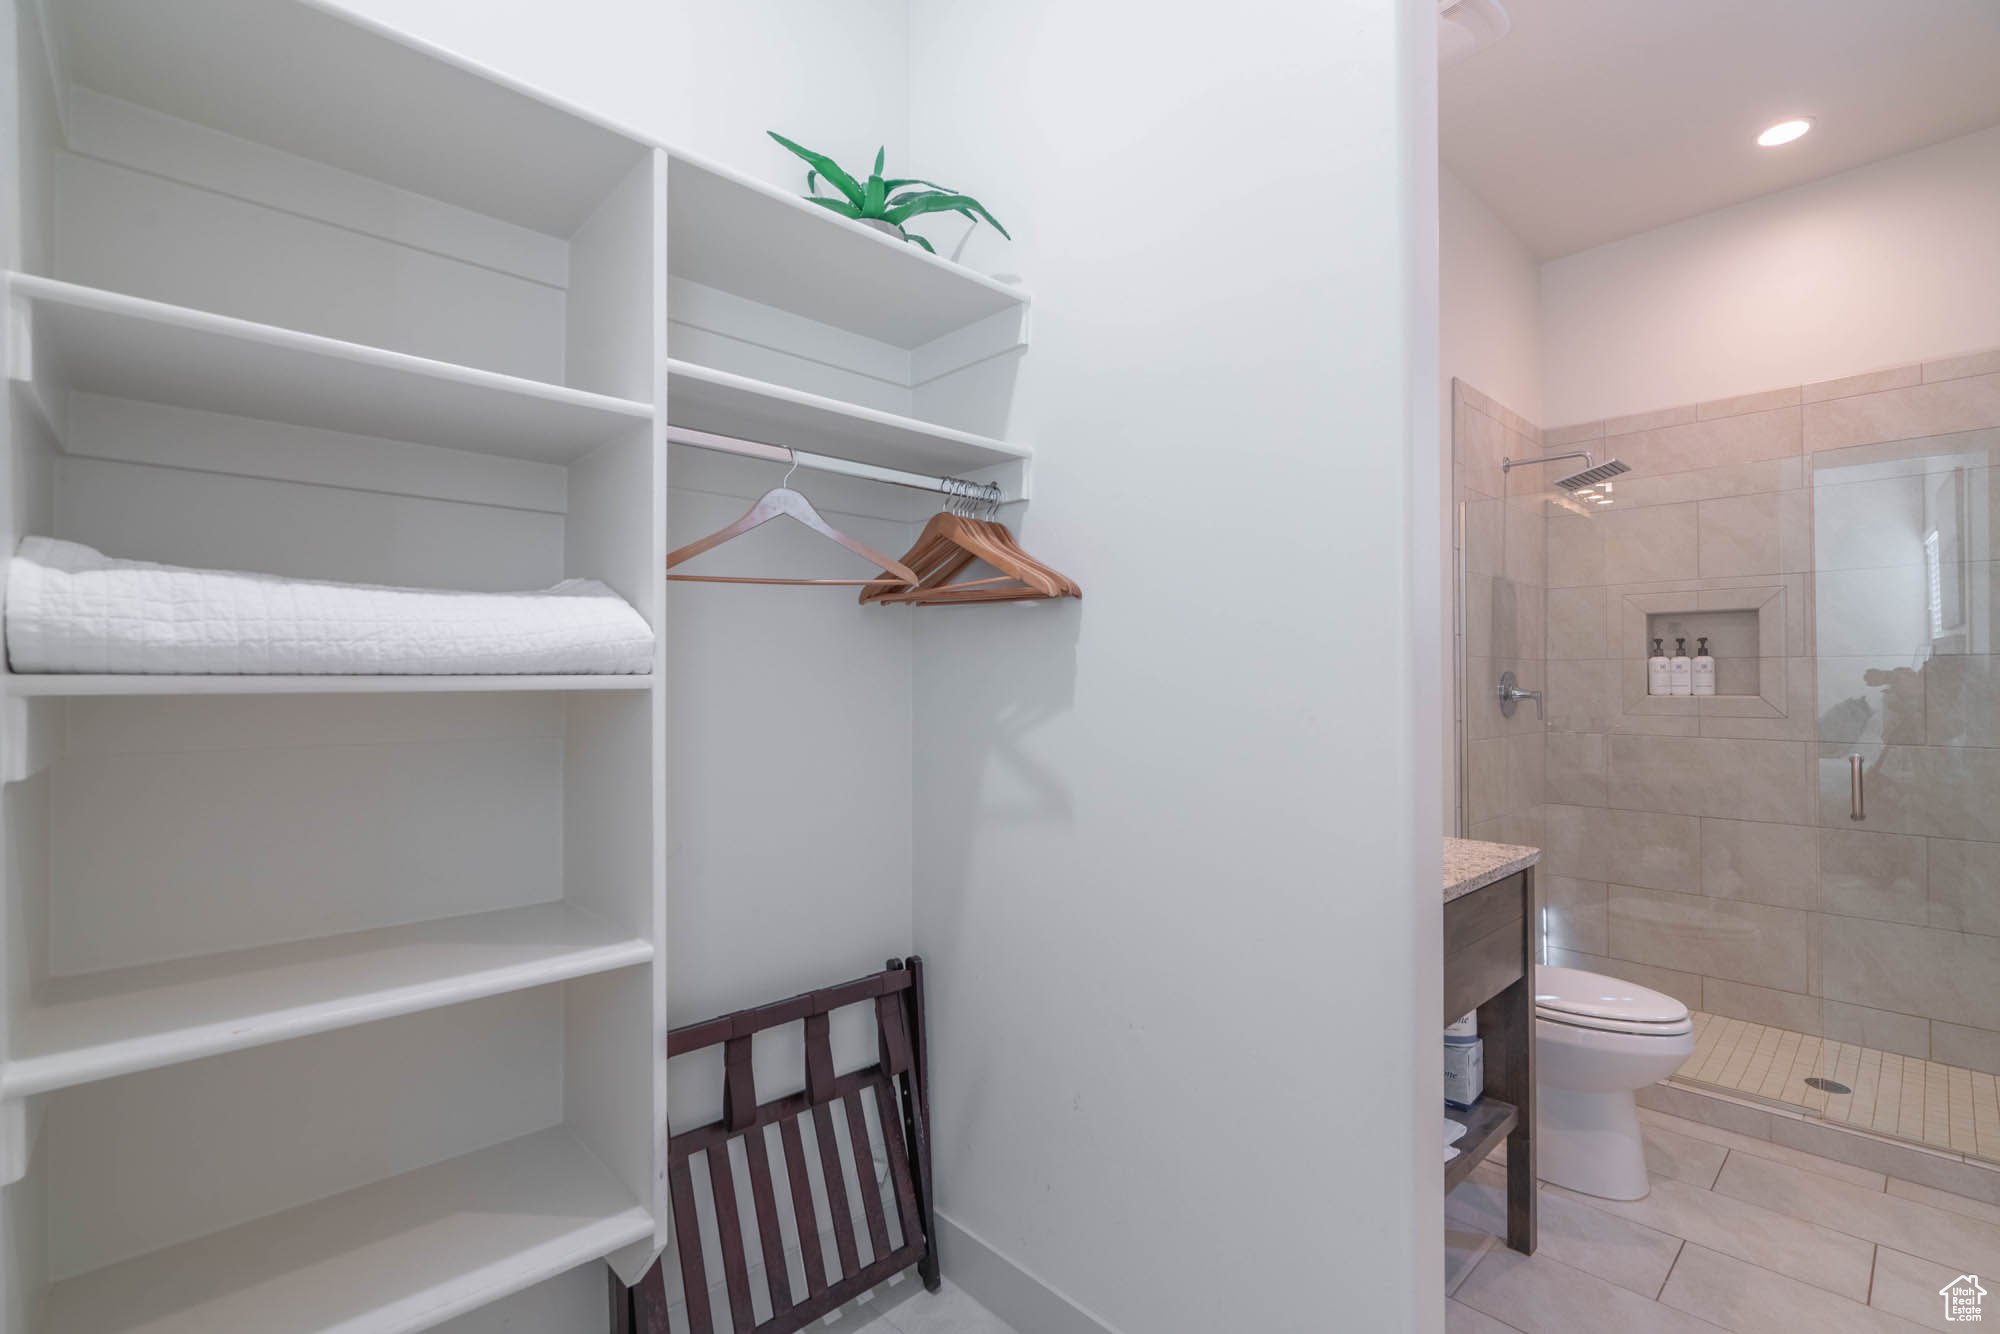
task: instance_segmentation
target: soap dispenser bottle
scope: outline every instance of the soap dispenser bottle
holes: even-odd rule
[[[1714,658],[1709,654],[1706,636],[1698,638],[1697,653],[1691,663],[1692,693],[1697,696],[1713,696],[1716,692],[1716,667]]]
[[[1652,654],[1648,660],[1648,695],[1665,696],[1671,693],[1670,663],[1664,652],[1662,639],[1657,637],[1652,640]]]
[[[1676,640],[1677,647],[1675,655],[1670,661],[1671,694],[1678,696],[1686,696],[1692,694],[1692,663],[1686,652],[1685,638],[1681,637]]]

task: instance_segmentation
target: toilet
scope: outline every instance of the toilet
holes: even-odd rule
[[[1673,1073],[1693,1051],[1692,1021],[1687,1006],[1669,996],[1622,980],[1575,969],[1540,965],[1536,971],[1536,1123],[1538,1174],[1546,1181],[1595,1197],[1623,1200],[1644,1198],[1649,1188],[1635,1100],[1636,1091]]]

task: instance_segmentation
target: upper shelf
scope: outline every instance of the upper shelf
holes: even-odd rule
[[[1032,452],[1023,446],[669,358],[668,415],[672,425],[854,460],[882,467],[927,474],[960,474],[1025,458]]]
[[[672,150],[668,193],[670,274],[904,349],[913,349],[985,318],[1026,305],[1027,293],[807,203],[803,199],[721,166]]]
[[[63,383],[74,390],[495,455],[562,463],[576,459],[615,433],[652,417],[651,405],[15,272],[7,277],[10,292],[29,306],[35,348],[51,351]]]
[[[476,64],[318,0],[173,0],[66,0],[46,6],[54,21],[50,38],[66,82],[553,236],[570,237],[650,147],[641,139]]]

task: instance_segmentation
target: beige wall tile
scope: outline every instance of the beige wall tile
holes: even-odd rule
[[[1484,496],[1498,497],[1505,495],[1505,480],[1499,463],[1507,453],[1506,429],[1496,418],[1470,405],[1462,405],[1454,411],[1453,424],[1454,460],[1463,471],[1464,485]]]
[[[1822,994],[1829,999],[1990,1030],[2000,1030],[2000,939],[1865,919],[1828,916],[1821,921]],[[1617,901],[1614,893],[1611,916],[1614,949],[1618,941]]]
[[[1714,897],[1746,900],[1784,907],[1812,909],[1818,906],[1818,830],[1808,826],[1712,818],[1701,821],[1702,891]]]
[[[1802,387],[1802,402],[1809,404],[1825,400],[1912,386],[1922,382],[1922,368],[1918,363],[1808,384]]]
[[[1589,520],[1601,526],[1603,543],[1603,577],[1595,582],[1618,584],[1698,577],[1698,507],[1694,503],[1625,510],[1609,509]]]
[[[1820,906],[1825,912],[1923,925],[1929,921],[1925,841],[1921,838],[1907,835],[1830,828],[1820,831]]]
[[[1601,586],[1555,587],[1546,592],[1547,653],[1550,658],[1571,659],[1596,659],[1610,656],[1606,632],[1606,592]]]
[[[1712,419],[1799,405],[1802,400],[1801,389],[1795,386],[1710,401],[1698,405],[1697,413],[1698,419]]]
[[[2000,843],[1931,839],[1928,847],[1929,905],[1928,924],[1937,928],[2000,936]]]
[[[1606,772],[1607,738],[1604,734],[1588,733],[1549,732],[1547,738],[1546,781],[1544,791],[1547,800],[1577,806],[1602,806],[1606,804]]]
[[[1471,499],[1466,502],[1462,539],[1465,566],[1468,572],[1490,576],[1502,573],[1505,553],[1503,516],[1506,501],[1490,499]]]
[[[2000,1075],[2000,1032],[1936,1020],[1931,1023],[1931,1060],[1945,1064]]]
[[[1546,587],[1547,522],[1543,502],[1510,498],[1505,503],[1503,513],[1503,563],[1501,572],[1508,578],[1526,585]]]
[[[1855,445],[2000,426],[2000,373],[1960,378],[1807,404],[1804,412],[1805,448],[1809,452]]]
[[[1635,473],[1619,478],[1613,485],[1618,508],[1689,502],[1729,496],[1801,490],[1803,486],[1803,459],[1795,454],[1790,456],[1716,465],[1688,471],[1660,474]]]
[[[1922,1018],[1835,1001],[1822,1001],[1822,1035],[1833,1040],[1913,1057],[1928,1058],[1930,1045],[1930,1022]]]
[[[1817,470],[1817,485],[1810,491],[1817,569],[1824,570],[1923,566],[1927,479],[1918,474],[1875,476],[1867,469]],[[1858,472],[1869,480],[1840,480],[1850,472]]]
[[[1698,417],[1698,406],[1689,404],[1609,419],[1602,423],[1604,436],[1611,437],[1695,422]]]
[[[1599,659],[1595,660],[1550,660],[1546,665],[1546,710],[1549,729],[1579,732],[1608,732],[1616,725],[1621,716],[1620,663]]]
[[[1803,408],[1782,408],[1773,410],[1641,430],[1631,434],[1608,433],[1604,447],[1647,475],[1661,475],[1801,454]]]
[[[1507,737],[1468,741],[1464,749],[1464,777],[1468,821],[1475,825],[1494,819],[1507,812]]]
[[[1543,937],[1549,949],[1604,955],[1607,951],[1607,886],[1601,882],[1579,880],[1548,874],[1539,881],[1543,899]]]
[[[1893,665],[1878,656],[1828,656],[1816,660],[1817,738],[1828,743],[1849,743],[1867,740],[1903,745],[1923,745],[1927,729],[1927,693],[1930,670]]]
[[[1929,382],[2000,373],[2000,349],[1990,349],[1962,356],[1928,361],[1922,364],[1923,380]]]
[[[1935,837],[2000,842],[2000,803],[1992,795],[2000,789],[2000,750],[1966,747],[1871,746],[1864,743],[1852,748],[1864,757],[1866,820],[1871,830],[1929,835]],[[1819,759],[1820,824],[1841,828],[1850,812],[1849,762],[1838,746]],[[1614,750],[1612,781],[1616,781],[1616,754]]]
[[[1605,422],[1593,421],[1552,428],[1545,428],[1540,435],[1544,452],[1577,447],[1587,447],[1589,442],[1603,437]]]
[[[1608,921],[1612,956],[1712,977],[1749,982],[1770,988],[1801,993],[1807,991],[1807,913],[1761,905],[1639,888],[1614,882],[1610,885]]]
[[[1738,575],[1781,572],[1781,549],[1780,497],[1776,492],[1703,501],[1698,506],[1699,574],[1703,576]]]
[[[1808,748],[1805,743],[1698,737],[1646,737],[1614,735],[1610,741],[1608,771],[1610,804],[1618,808],[1769,821],[1794,825],[1809,823],[1813,813],[1808,786]]]
[[[1783,991],[1717,977],[1703,977],[1701,1009],[1710,1014],[1741,1019],[1797,1033],[1819,1035],[1822,1027],[1821,1004],[1818,998],[1798,992]]]
[[[1603,584],[1605,567],[1604,530],[1596,517],[1559,513],[1548,517],[1546,531],[1547,586],[1553,588]]]
[[[2000,746],[2000,672],[1995,671],[1992,656],[1982,654],[1933,657],[1922,670],[1926,743],[1935,746]]]

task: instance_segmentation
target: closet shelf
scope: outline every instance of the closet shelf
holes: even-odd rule
[[[1000,312],[1017,312],[1029,302],[1028,293],[813,205],[793,194],[678,150],[670,150],[668,200],[669,264],[672,275],[905,349],[913,349]],[[963,223],[954,215],[941,224],[955,229]]]
[[[672,425],[844,458],[877,466],[927,474],[960,474],[1027,458],[1033,453],[1027,447],[730,373],[676,359],[668,359],[668,413]]]
[[[556,902],[53,980],[15,1020],[10,1058],[0,1068],[0,1100],[23,1097],[115,1076],[645,963],[655,954],[651,943],[575,907]]]
[[[401,1334],[426,1328],[655,1234],[651,1216],[566,1129],[558,1126],[60,1282],[51,1287],[37,1334],[286,1334],[336,1330],[344,1334]]]
[[[8,673],[0,676],[6,693],[15,696],[139,696],[184,695],[564,692],[647,690],[655,680],[651,674],[545,675],[296,675]]]
[[[7,280],[11,295],[28,306],[34,347],[51,351],[63,384],[73,390],[507,457],[567,464],[619,432],[652,418],[651,405],[26,274],[12,272]]]

